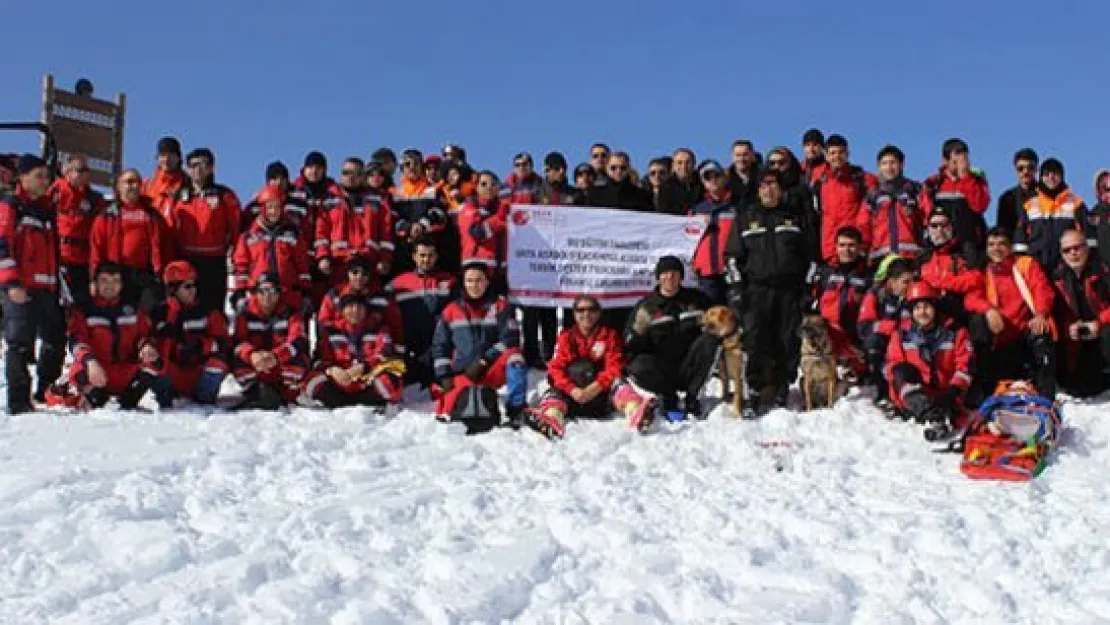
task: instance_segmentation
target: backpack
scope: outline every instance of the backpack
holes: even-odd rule
[[[960,466],[961,473],[972,479],[1015,481],[1028,481],[1040,475],[1047,463],[1048,454],[1055,448],[1062,425],[1059,404],[1038,394],[1032,384],[1024,381],[1001,381],[993,395],[983,402],[974,416],[964,443],[964,451]]]

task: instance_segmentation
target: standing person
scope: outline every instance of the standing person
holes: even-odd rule
[[[168,218],[178,193],[188,185],[189,179],[182,167],[182,149],[179,141],[174,137],[163,137],[158,141],[156,149],[157,165],[154,175],[145,181],[142,191],[156,209],[162,214],[164,218]]]
[[[280,160],[268,164],[265,171],[265,185],[244,207],[241,213],[240,224],[240,234],[248,230],[254,223],[262,209],[262,205],[259,200],[259,195],[267,192],[266,187],[275,187],[285,196],[284,217],[295,226],[299,238],[304,238],[306,248],[310,248],[313,242],[314,232],[310,232],[307,225],[309,217],[309,211],[305,191],[292,188],[287,167]]]
[[[141,193],[141,176],[136,169],[128,169],[121,174],[116,185],[116,199],[93,219],[90,237],[90,268],[95,275],[100,264],[108,262],[120,266],[123,272],[123,286],[122,301],[125,305],[136,306],[148,313],[164,298],[163,288],[160,280],[163,269],[167,263],[162,251],[168,247],[164,241],[168,238],[161,215]]]
[[[631,162],[629,155],[625,152],[619,150],[608,157],[606,166],[608,175],[608,181],[598,193],[599,202],[598,206],[628,210],[648,211],[653,209],[653,198],[651,192],[644,189],[636,184],[630,176]]]
[[[397,303],[403,322],[406,349],[406,382],[419,383],[426,387],[434,381],[432,355],[433,331],[446,305],[458,297],[455,277],[437,268],[438,256],[434,241],[425,236],[413,243],[413,270],[398,274],[386,288],[386,295]]]
[[[888,144],[879,151],[877,159],[880,183],[867,194],[857,217],[856,226],[863,234],[863,249],[868,252],[870,265],[875,266],[891,253],[908,260],[916,258],[922,251],[924,223],[928,211],[920,205],[921,185],[904,177],[904,154],[900,148]]]
[[[706,219],[706,228],[694,251],[692,265],[698,277],[699,288],[705,293],[711,305],[724,304],[726,300],[725,251],[735,219],[740,208],[732,196],[722,166],[711,158],[699,165],[698,172],[705,189],[705,198],[692,208],[691,214]]]
[[[385,188],[392,188],[394,185],[394,175],[398,166],[398,160],[393,150],[387,147],[381,147],[373,152],[370,159],[370,163],[378,163],[382,168],[385,181]]]
[[[71,155],[66,161],[63,171],[63,177],[55,181],[48,193],[57,210],[57,227],[60,246],[61,271],[71,298],[76,302],[81,302],[89,297],[90,273],[89,269],[90,233],[95,215],[107,205],[103,196],[90,186],[90,171],[86,158],[80,155]]]
[[[661,181],[656,203],[657,212],[676,215],[686,215],[697,204],[703,200],[705,191],[696,169],[695,153],[690,148],[679,148],[673,152],[670,175],[660,168],[661,174]],[[649,179],[652,172],[649,167]]]
[[[787,202],[796,205],[799,209],[812,210],[813,204],[813,197],[808,182],[805,178],[805,174],[793,153],[786,147],[780,146],[771,150],[768,154],[766,165],[767,169],[773,169],[779,172]]]
[[[820,226],[821,260],[829,262],[836,258],[836,233],[844,226],[855,226],[864,201],[870,191],[878,185],[878,180],[860,167],[850,163],[848,142],[843,136],[834,134],[828,138],[826,149],[827,169],[812,182],[814,207],[818,214]]]
[[[823,174],[827,168],[825,157],[825,139],[823,134],[818,128],[810,128],[803,135],[802,144],[804,160],[802,166],[807,184],[811,185]]]
[[[376,272],[383,283],[393,272],[395,250],[392,199],[383,168],[380,164],[372,162],[366,167],[366,178],[364,198],[364,205],[360,211],[356,210],[360,227],[358,231],[365,240],[359,254],[369,256]]]
[[[1019,213],[1013,236],[1013,251],[1018,254],[1028,254],[1037,259],[1044,268],[1054,268],[1060,261],[1059,239],[1063,232],[1074,229],[1084,233],[1088,230],[1087,209],[1083,200],[1070,189],[1066,182],[1062,163],[1054,158],[1049,158],[1042,164],[1035,196],[1029,199]]]
[[[968,143],[958,138],[952,138],[945,141],[942,147],[942,166],[938,172],[928,177],[922,184],[922,204],[926,206],[943,206],[950,213],[956,238],[971,244],[976,256],[970,259],[973,265],[978,265],[981,261],[986,239],[986,223],[983,215],[989,206],[990,198],[989,186],[985,177],[971,167]]]
[[[611,152],[609,146],[603,143],[595,143],[591,146],[590,153],[589,166],[594,170],[593,185],[599,187],[603,187],[608,185],[610,181],[608,174],[608,163]]]
[[[1013,164],[1017,178],[1017,184],[1004,192],[998,200],[996,219],[996,225],[1005,229],[1013,236],[1017,225],[1019,215],[1028,201],[1037,195],[1037,171],[1039,164],[1039,158],[1036,152],[1031,148],[1023,148],[1014,153]]]
[[[309,213],[308,226],[312,242],[310,247],[313,251],[311,301],[316,306],[327,291],[343,274],[336,272],[341,261],[333,256],[332,242],[329,238],[334,223],[342,221],[344,215],[349,212],[346,196],[338,183],[327,174],[327,158],[317,150],[306,154],[300,177],[293,184],[294,191],[304,194]]]
[[[479,173],[478,191],[475,199],[467,202],[459,213],[457,222],[458,238],[461,243],[461,260],[464,265],[481,264],[487,267],[494,292],[499,295],[506,295],[505,258],[509,204],[501,195],[501,184],[494,172],[486,170]]]
[[[49,176],[47,164],[35,155],[25,154],[17,162],[18,181],[14,193],[0,200],[0,302],[3,310],[4,338],[7,348],[5,359],[8,412],[13,415],[32,411],[29,364],[36,361],[37,387],[34,399],[44,402],[46,389],[60,376],[64,356],[65,324],[58,293],[58,237],[53,225],[56,214],[48,196]],[[34,354],[36,338],[41,339],[38,357]]]
[[[731,149],[732,163],[728,171],[728,183],[731,194],[741,206],[756,199],[758,184],[757,178],[759,167],[758,156],[751,140],[745,139],[739,139],[733,142]]]
[[[504,185],[504,191],[510,204],[535,204],[544,180],[534,171],[534,162],[530,153],[522,152],[514,156],[513,163],[513,170],[506,179]]]
[[[423,154],[418,150],[410,148],[405,150],[401,164],[402,178],[397,186],[391,190],[392,194],[393,219],[396,248],[396,260],[407,265],[411,258],[412,241],[427,235],[435,239],[441,265],[447,271],[456,271],[460,265],[460,245],[456,223],[448,214],[446,207],[447,203],[441,191],[429,183],[424,173]],[[402,266],[397,269],[404,272],[412,267]]]
[[[486,265],[475,263],[464,266],[462,297],[448,304],[444,310],[436,327],[432,345],[434,373],[437,380],[431,391],[436,401],[436,419],[445,422],[460,420],[466,423],[468,434],[487,431],[503,423],[496,390],[504,385],[508,392],[504,422],[518,426],[526,406],[527,370],[519,351],[519,332],[514,309],[505,298],[492,293]]]
[[[574,203],[575,189],[567,181],[568,164],[564,156],[558,152],[552,152],[546,155],[544,162],[545,181],[540,186],[536,199],[537,203],[544,205],[570,205]]]
[[[227,256],[238,235],[241,210],[239,199],[231,189],[214,181],[215,156],[210,149],[199,148],[190,152],[186,160],[189,173],[189,185],[178,192],[172,210],[169,224],[177,249],[177,258],[187,260],[198,272],[199,288],[202,305],[209,310],[223,310],[227,299]]]
[[[611,413],[610,393],[620,376],[623,359],[621,339],[618,331],[599,325],[601,308],[599,300],[591,295],[580,295],[573,302],[574,325],[559,333],[554,358],[547,364],[549,387],[528,420],[530,426],[548,438],[562,438],[565,433],[565,423],[568,418],[599,418]]]
[[[1110,267],[1110,170],[1102,169],[1097,172],[1094,179],[1094,186],[1097,202],[1088,215],[1088,223],[1087,240],[1088,246],[1095,248],[1100,261]]]
[[[728,262],[729,302],[740,314],[748,360],[746,364],[747,385],[754,395],[745,406],[757,414],[764,414],[772,407],[786,406],[788,386],[796,379],[800,356],[799,330],[807,275],[815,261],[816,235],[810,211],[798,209],[784,202],[784,194],[777,170],[765,170],[759,177],[759,202],[743,209],[732,231],[726,251]]]
[[[298,236],[296,226],[285,217],[284,210],[286,202],[285,195],[279,187],[267,185],[257,194],[256,198],[261,208],[255,221],[250,228],[238,237],[231,259],[234,272],[232,300],[235,305],[256,286],[259,278],[264,275],[278,275],[283,289],[283,299],[285,303],[299,310],[305,297],[309,295],[312,287],[308,251],[304,239]]]

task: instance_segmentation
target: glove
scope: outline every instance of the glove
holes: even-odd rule
[[[444,393],[449,392],[453,388],[454,384],[454,377],[449,375],[437,381],[436,384]]]
[[[489,364],[483,359],[479,359],[467,365],[463,374],[473,382],[478,383],[485,374],[489,367]]]
[[[905,406],[906,412],[916,420],[923,423],[926,419],[927,414],[933,406],[933,403],[925,393],[919,390],[916,390],[909,393],[902,399]]]
[[[486,230],[483,224],[479,223],[475,223],[470,226],[468,230],[470,236],[476,240],[481,241],[485,240],[487,238],[486,234]]]
[[[637,335],[644,335],[650,326],[652,319],[652,314],[644,308],[642,307],[637,310],[631,329],[633,333]]]

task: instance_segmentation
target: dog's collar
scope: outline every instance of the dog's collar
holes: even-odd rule
[[[734,328],[731,332],[721,337],[721,340],[729,339],[740,334],[740,325],[738,322],[734,327]]]

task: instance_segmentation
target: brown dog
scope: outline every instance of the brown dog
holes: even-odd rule
[[[720,340],[719,360],[716,364],[722,384],[722,398],[727,397],[731,386],[733,416],[738,419],[743,412],[744,368],[744,356],[738,319],[732,309],[726,306],[713,306],[703,315],[702,324],[704,332]]]
[[[805,401],[805,409],[809,411],[815,408],[831,408],[837,398],[837,390],[839,382],[836,359],[833,352],[827,321],[822,316],[809,314],[804,317],[799,329],[799,334],[801,339],[800,358],[801,379],[800,385]]]

